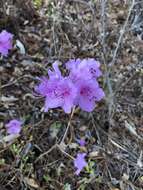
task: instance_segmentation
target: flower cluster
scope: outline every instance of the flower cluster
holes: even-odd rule
[[[0,34],[0,52],[3,56],[7,56],[8,52],[8,50],[12,49],[12,43],[13,35],[5,30],[3,30]]]
[[[87,58],[89,59],[82,59],[84,60],[79,59],[75,60],[76,59],[72,59],[66,63],[66,67],[69,71],[69,75],[65,77],[63,77],[60,71],[58,66],[58,62],[54,62],[53,65],[53,71],[49,70],[48,71],[49,78],[45,77],[37,78],[40,80],[40,84],[35,88],[36,92],[45,97],[45,106],[44,110],[46,111],[50,108],[54,108],[61,107],[66,113],[70,113],[73,106],[78,106],[83,110],[88,112],[92,112],[96,105],[96,102],[98,102],[104,97],[104,93],[102,89],[97,81],[97,78],[102,75],[99,62],[92,58]]]

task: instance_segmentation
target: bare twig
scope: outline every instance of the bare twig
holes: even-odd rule
[[[73,160],[74,160],[74,157],[73,157],[69,154],[63,150],[61,146],[57,144],[57,149],[58,147],[60,151],[66,156]]]
[[[96,126],[93,114],[92,113],[90,114],[93,126],[96,132],[97,137],[100,145],[102,145],[101,139],[99,134],[97,126]]]
[[[20,82],[18,81],[24,78],[30,78],[35,80],[35,78],[30,75],[25,75],[23,76],[22,76],[13,81],[8,83],[4,85],[2,85],[0,86],[0,90],[6,87],[16,84],[18,82]]]
[[[55,145],[53,145],[50,149],[39,156],[35,161],[35,163],[45,156],[46,155],[47,155],[53,151],[56,147],[56,143]]]
[[[121,30],[120,31],[120,35],[118,39],[117,45],[115,51],[114,51],[112,60],[108,67],[107,66],[106,62],[105,61],[106,69],[106,76],[105,76],[108,89],[109,93],[108,100],[108,112],[109,124],[111,120],[113,115],[114,109],[115,108],[113,108],[115,104],[114,103],[114,95],[112,87],[111,80],[110,76],[112,68],[115,63],[118,51],[121,43],[129,21],[130,16],[135,5],[135,0],[132,0],[132,3],[129,9],[127,17],[123,26]],[[105,50],[105,44],[104,46],[105,42],[105,0],[102,0],[101,10],[102,12],[102,30],[103,34],[102,39],[103,53]]]
[[[54,145],[48,150],[39,156],[35,161],[35,163],[45,156],[46,155],[47,155],[52,152],[55,148],[57,148],[66,156],[73,160],[74,160],[74,157],[73,157],[69,154],[63,150],[62,146],[58,145],[60,144],[56,144]]]
[[[69,129],[70,127],[71,121],[73,117],[75,111],[75,107],[74,107],[71,114],[70,119],[69,119],[67,127],[63,137],[60,143],[58,144],[63,144],[66,137]]]
[[[115,51],[114,51],[112,60],[110,64],[110,68],[111,70],[111,67],[115,64],[117,53],[123,38],[123,36],[126,30],[126,26],[127,27],[130,16],[135,5],[135,0],[132,0],[132,3],[129,9],[128,14],[122,29],[120,30],[120,34],[117,44]],[[110,72],[110,70],[108,71]]]
[[[105,12],[106,4],[106,0],[102,0],[101,3],[101,18],[102,28],[101,37],[101,41],[103,49],[103,52],[105,56],[105,21],[106,17]]]
[[[67,135],[71,122],[71,120],[73,117],[75,109],[75,107],[74,107],[71,114],[70,118],[68,122],[66,130],[60,143],[57,143],[50,148],[50,149],[39,156],[35,161],[36,162],[42,158],[46,155],[50,153],[56,148],[57,148],[65,155],[70,158],[74,160],[74,157],[73,157],[63,150],[65,149],[61,148],[63,147],[64,141]]]
[[[113,98],[113,92],[111,83],[109,75],[108,66],[106,60],[106,53],[107,55],[105,43],[106,33],[106,6],[107,1],[105,0],[101,0],[101,27],[102,25],[101,34],[101,42],[103,50],[103,61],[105,68],[105,79],[104,84],[107,84],[109,94],[108,99],[108,115],[109,121],[111,116],[113,105],[114,105],[113,101],[114,103]]]

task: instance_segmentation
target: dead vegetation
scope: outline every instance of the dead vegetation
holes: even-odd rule
[[[8,57],[0,60],[0,76],[1,80],[0,93],[1,96],[0,107],[0,190],[31,190],[35,189],[42,190],[95,190],[143,190],[143,115],[143,59],[142,55],[143,45],[142,37],[143,33],[143,2],[139,0],[128,1],[118,0],[103,0],[99,1],[93,0],[59,0],[42,1],[38,1],[34,1],[35,7],[32,1],[12,1],[2,1],[0,21],[0,30],[4,28],[15,34],[15,40],[19,39],[24,46],[27,54],[21,54],[21,50],[15,47]],[[61,68],[64,73],[64,62],[71,58],[80,58],[93,57],[100,61],[104,76],[100,78],[100,82],[106,94],[105,100],[99,104],[93,113],[88,114],[77,109],[72,117],[65,114],[60,110],[52,110],[45,114],[42,112],[43,100],[35,97],[33,93],[36,82],[36,76],[46,75],[47,69],[57,59],[62,62]],[[87,152],[88,168],[83,171],[80,177],[75,176],[72,157],[73,158],[79,150],[76,138],[84,137],[88,143],[83,151]],[[20,118],[24,120],[25,124],[21,135],[13,141],[6,139],[6,134],[4,125],[10,118]],[[66,134],[67,123],[69,129]]]

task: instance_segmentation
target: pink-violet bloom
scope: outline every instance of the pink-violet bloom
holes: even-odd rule
[[[0,52],[3,56],[7,56],[8,54],[8,50],[12,49],[12,43],[13,35],[5,30],[3,30],[0,34]]]
[[[51,71],[51,69],[48,70],[48,74],[50,79],[59,79],[63,78],[61,74],[61,72],[58,66],[59,64],[58,60],[57,62],[56,60],[52,65],[52,66],[54,70],[55,71]]]
[[[83,139],[77,139],[77,141],[81,147],[84,147],[86,143],[87,142]]]
[[[82,60],[83,59],[78,59],[80,58],[76,59],[71,59],[67,62],[66,63],[66,68],[70,70],[71,71],[75,70],[74,71],[78,68],[78,67]]]
[[[35,87],[35,91],[39,94],[45,97],[45,104],[44,109],[46,113],[50,108],[54,108],[61,107],[66,113],[70,113],[73,106],[75,106],[75,105],[79,106],[82,110],[90,112],[95,108],[96,104],[96,102],[100,101],[104,96],[104,94],[103,90],[99,87],[99,83],[96,79],[101,75],[100,66],[99,62],[91,58],[87,59],[83,59],[71,60],[70,61],[66,63],[66,67],[70,70],[69,76],[63,77],[60,70],[58,66],[58,62],[57,61],[53,63],[53,70],[49,69],[48,72],[49,77],[45,77],[37,78],[41,81],[39,85]]]
[[[21,128],[22,122],[21,121],[14,119],[12,120],[8,123],[6,125],[7,133],[10,134],[19,134],[21,130],[22,126]]]
[[[41,83],[37,86],[35,87],[35,91],[39,94],[43,96],[45,96],[51,92],[51,91],[55,90],[58,86],[60,81],[64,79],[61,74],[61,70],[60,72],[58,65],[58,61],[57,61],[55,62],[54,62],[52,66],[53,66],[53,72],[50,68],[48,71],[49,78],[47,77],[37,77],[37,78]]]
[[[46,96],[46,95],[49,91],[49,79],[45,77],[40,77],[42,78],[38,77],[37,78],[40,82],[40,84],[35,87],[35,91],[42,96]]]
[[[52,79],[43,78],[42,77],[41,82],[35,89],[37,92],[43,96],[45,96],[45,102],[44,111],[47,112],[50,108],[54,108],[61,107],[65,112],[66,113],[70,113],[72,108],[74,105],[74,101],[76,97],[77,93],[77,90],[73,83],[67,78],[57,79],[52,78]]]
[[[72,81],[75,82],[76,82],[81,79],[92,80],[90,79],[95,79],[95,80],[102,75],[102,73],[100,69],[100,63],[94,59],[93,58],[90,58],[86,59],[82,59],[84,60],[78,59],[72,59],[66,63],[66,68],[70,70],[70,75],[69,75]]]
[[[83,168],[87,166],[87,162],[85,160],[86,153],[78,153],[77,156],[74,161],[74,165],[77,169],[75,173],[77,174],[75,175],[79,175]]]
[[[89,112],[93,111],[94,107],[95,109],[96,103],[96,102],[100,101],[105,95],[103,91],[99,86],[98,82],[90,80],[89,81],[85,80],[80,80],[76,85],[78,90],[78,94],[76,99],[75,102],[76,105],[79,105],[80,108],[85,111]]]
[[[41,82],[35,89],[37,93],[38,93],[45,97],[45,102],[44,111],[47,112],[50,108],[54,108],[61,107],[65,112],[66,113],[70,113],[72,108],[74,105],[74,101],[76,97],[77,93],[77,90],[75,86],[68,77],[62,77],[61,73],[58,67],[58,62],[54,62],[53,65],[53,71],[49,70],[48,69],[49,78],[44,77],[39,79]]]
[[[64,78],[64,79],[58,81],[56,80],[49,80],[48,85],[48,91],[49,91],[46,95],[45,107],[45,111],[48,111],[49,108],[53,108],[62,107],[65,112],[66,113],[70,113],[72,108],[74,105],[74,101],[76,97],[77,93],[77,89],[76,88],[68,78]]]

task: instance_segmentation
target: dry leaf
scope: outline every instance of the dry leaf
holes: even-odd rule
[[[26,177],[24,178],[26,183],[30,186],[34,188],[39,189],[39,186],[35,180],[36,179]]]

